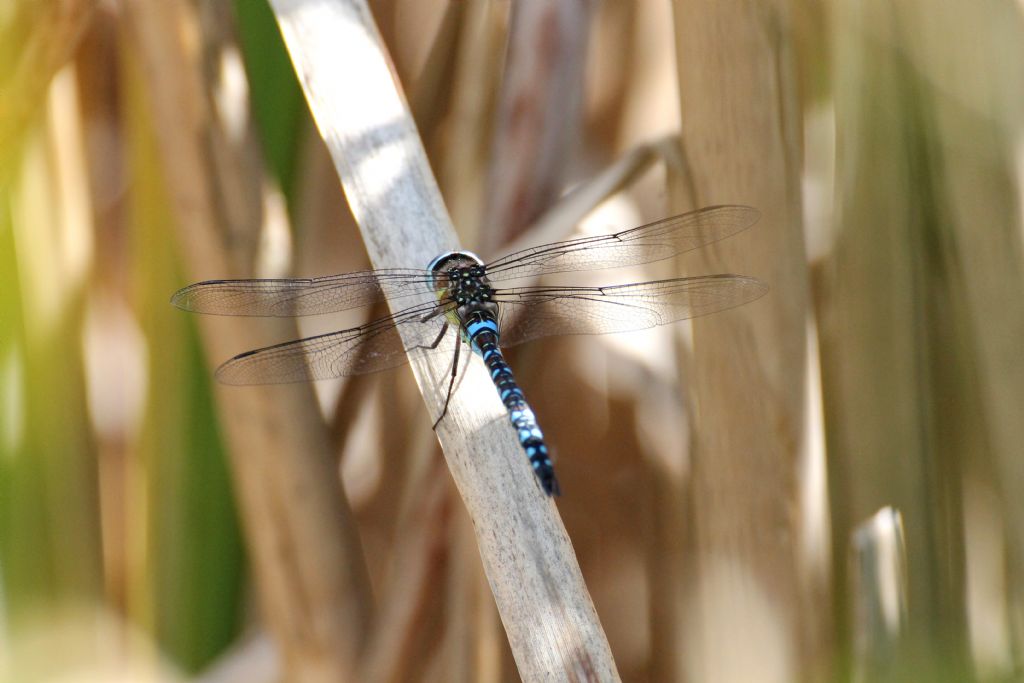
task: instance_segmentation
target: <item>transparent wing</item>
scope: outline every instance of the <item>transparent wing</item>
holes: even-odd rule
[[[752,207],[736,205],[722,205],[705,208],[613,234],[587,237],[530,248],[502,257],[486,265],[488,278],[495,281],[545,274],[573,271],[600,269],[653,262],[717,241],[746,229],[756,222],[761,213]]]
[[[216,376],[219,381],[233,385],[274,384],[309,381],[370,373],[402,365],[407,361],[406,347],[398,331],[399,326],[411,340],[409,348],[434,346],[445,322],[445,306],[435,303],[416,306],[358,327],[279,344],[243,353],[229,360],[218,368]],[[457,334],[457,330],[449,329],[446,334]],[[436,346],[435,350],[451,347]]]
[[[768,291],[767,285],[758,279],[741,275],[723,274],[601,287],[551,287],[541,286],[497,290],[493,299],[499,303],[501,347],[512,346],[542,337],[556,335],[601,334],[639,330],[680,320],[706,315],[745,304],[762,296]]]
[[[369,305],[387,299],[394,299],[430,291],[431,272],[420,269],[389,269],[391,270],[366,271],[306,279],[267,279],[211,280],[190,285],[176,292],[171,299],[172,304],[184,310],[209,314],[247,316],[280,317],[311,315],[335,312]]]
[[[214,280],[193,284],[176,292],[170,301],[185,310],[207,314],[280,317],[322,314],[366,306],[383,300],[421,294],[432,289],[432,273],[422,269],[391,269],[351,273],[314,278],[278,279]],[[607,268],[655,261],[711,243],[746,229],[758,219],[759,212],[751,207],[722,205],[703,209],[610,235],[587,237],[526,249],[495,260],[486,266],[488,278],[497,281],[549,273]]]

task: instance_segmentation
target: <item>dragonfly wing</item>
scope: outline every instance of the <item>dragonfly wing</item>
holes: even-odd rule
[[[511,346],[546,336],[557,335],[602,334],[638,330],[722,311],[753,301],[767,292],[768,286],[756,278],[738,275],[724,274],[646,282],[604,287],[551,287],[541,286],[497,290],[493,299],[500,304],[501,346]]]
[[[761,214],[752,207],[737,205],[722,205],[705,208],[613,234],[587,237],[529,248],[500,258],[486,265],[487,276],[495,281],[562,272],[600,269],[653,262],[706,245],[737,233],[753,225]]]
[[[410,348],[421,347],[429,351],[447,348],[436,344],[445,320],[442,307],[435,303],[410,308],[391,316],[387,316],[358,327],[279,344],[243,353],[225,362],[216,372],[217,379],[225,384],[240,385],[292,383],[371,373],[407,363],[406,347],[398,329],[410,339]]]
[[[181,289],[172,296],[171,303],[181,309],[195,312],[221,315],[281,317],[322,314],[362,307],[388,298],[393,299],[429,291],[431,279],[429,271],[418,269],[393,269],[389,270],[367,271],[306,279],[253,279],[204,281]]]

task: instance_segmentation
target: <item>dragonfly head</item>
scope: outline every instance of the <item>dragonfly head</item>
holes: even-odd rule
[[[427,268],[433,273],[433,285],[435,289],[443,285],[439,281],[439,276],[447,274],[452,269],[467,268],[475,266],[484,266],[483,261],[476,255],[471,252],[465,251],[449,251],[441,254],[431,261]]]

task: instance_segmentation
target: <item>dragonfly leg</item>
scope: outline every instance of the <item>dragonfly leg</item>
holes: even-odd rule
[[[457,341],[452,365],[452,370],[443,410],[441,414],[434,423],[432,428],[435,430],[446,415],[451,397],[453,393],[454,383],[458,373],[460,349],[462,344]]]
[[[426,322],[445,312],[446,308],[442,305],[437,305],[432,311],[420,318],[420,322]],[[441,337],[444,333],[444,329],[438,339],[431,348],[435,348]],[[447,322],[444,327],[447,328]]]
[[[418,345],[410,348],[430,350],[436,349],[444,337],[447,331],[449,326],[447,322],[445,322],[442,327],[436,339],[430,345]],[[429,320],[429,317],[424,319],[424,321]]]
[[[452,366],[452,377],[449,386],[443,412],[433,425],[433,429],[436,430],[437,426],[446,414],[452,391],[452,387],[457,371],[459,352],[461,344],[457,341],[456,343],[455,354]],[[430,345],[418,345],[412,348],[424,349],[429,350],[436,349],[443,339],[450,325],[445,321],[436,339]],[[435,311],[422,319],[422,321],[427,321],[438,313]]]

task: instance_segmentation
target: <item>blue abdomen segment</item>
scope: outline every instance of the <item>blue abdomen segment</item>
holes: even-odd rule
[[[487,319],[466,324],[466,334],[474,350],[481,355],[496,387],[520,442],[543,489],[549,495],[560,495],[560,490],[544,438],[533,413],[526,401],[499,349],[497,327],[495,321]]]

